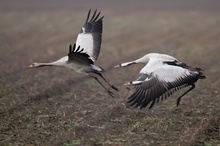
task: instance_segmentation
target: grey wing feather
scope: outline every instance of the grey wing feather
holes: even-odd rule
[[[151,108],[154,106],[155,102],[158,102],[171,95],[176,91],[192,84],[198,80],[198,74],[191,74],[187,76],[178,78],[176,81],[172,82],[166,82],[158,79],[155,75],[151,74],[140,74],[138,81],[145,81],[140,84],[138,84],[134,85],[135,92],[128,98],[128,102],[130,105],[131,106],[143,108],[147,106],[151,103],[152,104],[148,107]]]
[[[131,106],[136,105],[133,107],[138,107],[143,108],[147,106],[151,101],[152,103],[150,107],[152,107],[154,104],[155,100],[165,93],[167,90],[167,89],[163,82],[159,82],[158,79],[151,74],[150,75],[146,74],[140,74],[140,76],[138,79],[138,81],[144,81],[143,83],[139,84],[134,87],[136,91],[129,97],[128,104],[129,102]],[[147,80],[147,81],[144,80],[148,79]],[[137,94],[140,93],[142,94]]]

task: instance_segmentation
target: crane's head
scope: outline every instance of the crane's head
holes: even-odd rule
[[[30,64],[32,65],[27,66],[27,68],[34,68],[41,67],[43,65],[40,63],[36,62],[34,63]]]

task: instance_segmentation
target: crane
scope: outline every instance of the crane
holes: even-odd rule
[[[113,97],[113,92],[107,89],[99,80],[95,75],[97,75],[103,79],[111,88],[117,91],[119,90],[115,87],[116,86],[110,84],[103,76],[101,73],[105,70],[98,66],[94,65],[94,64],[98,57],[100,51],[102,39],[103,21],[103,16],[99,18],[101,12],[100,11],[97,15],[97,11],[96,9],[90,20],[90,16],[91,10],[89,10],[86,21],[80,32],[77,37],[76,43],[72,46],[70,43],[69,48],[69,52],[67,56],[65,56],[58,60],[53,62],[47,63],[40,63],[36,62],[26,67],[30,68],[34,68],[46,66],[61,66],[66,67],[75,71],[79,73],[87,75],[93,78]]]
[[[176,91],[188,86],[191,86],[187,91],[177,98],[177,102],[175,103],[179,106],[182,97],[189,92],[195,88],[195,83],[199,79],[204,79],[206,78],[204,74],[202,69],[198,68],[193,68],[171,56],[166,54],[150,53],[136,60],[119,64],[114,67],[115,68],[122,67],[126,67],[130,65],[135,64],[141,63],[142,64],[146,64],[140,71],[137,80],[124,84],[133,86],[135,90],[133,94],[129,97],[127,103],[135,108],[139,107],[141,109],[148,106],[150,103],[149,109],[153,107],[156,101],[157,103],[161,100],[165,99],[171,95]]]

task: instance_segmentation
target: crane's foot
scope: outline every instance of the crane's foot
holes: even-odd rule
[[[181,99],[182,98],[178,98],[177,101],[176,105],[177,103],[177,108],[179,106]]]
[[[125,88],[129,91],[132,90],[128,87]]]
[[[108,90],[108,94],[114,98],[114,96],[112,95],[114,95],[112,91]]]
[[[114,91],[118,91],[120,90],[113,85],[111,85],[112,89],[116,90]]]

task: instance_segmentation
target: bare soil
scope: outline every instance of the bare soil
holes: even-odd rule
[[[0,101],[0,145],[60,145],[64,146],[81,145],[107,145],[111,146],[120,145],[153,145],[184,146],[188,145],[195,146],[220,146],[220,80],[219,76],[220,72],[219,66],[220,44],[220,3],[214,0],[208,1],[203,0],[197,1],[177,1],[169,0],[165,2],[161,0],[156,2],[152,0],[131,2],[125,1],[101,1],[97,0],[92,2],[82,1],[30,1],[23,0],[18,3],[11,1],[1,1],[0,12]],[[135,80],[139,71],[144,65],[136,65],[120,69],[113,69],[113,66],[123,62],[138,58],[150,52],[166,53],[172,55],[191,66],[203,68],[207,79],[196,82],[196,88],[191,92],[183,97],[179,107],[176,107],[176,98],[182,91],[155,105],[153,109],[141,109],[128,108],[124,105],[132,91],[122,85],[128,81]],[[101,10],[104,17],[103,39],[101,53],[96,64],[103,67],[106,71],[103,75],[113,84],[121,90],[115,93],[116,98],[110,97],[95,80],[67,69],[53,67],[34,69],[25,69],[27,65],[37,61],[48,62],[53,61],[67,54],[69,44],[75,42],[77,35],[87,16],[87,11],[91,8]]]

